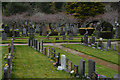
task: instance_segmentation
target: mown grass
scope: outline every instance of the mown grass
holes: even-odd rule
[[[73,49],[75,50],[83,53],[89,55],[103,60],[114,64],[120,65],[119,62],[120,58],[117,53],[117,51],[110,50],[108,51],[102,51],[98,49],[94,49],[91,47],[86,46],[78,44],[62,44],[62,46]]]
[[[51,46],[49,47],[53,47],[56,51],[57,52],[55,53],[60,52],[60,54],[62,54],[66,55],[67,58],[71,61],[72,61],[73,65],[72,65],[74,69],[74,64],[77,65],[79,65],[79,60],[81,59],[85,60],[85,72],[87,76],[88,74],[88,60],[86,59],[71,53],[64,51],[57,47]],[[96,67],[95,71],[99,74],[105,75],[106,77],[113,78],[114,73],[115,74],[118,74],[118,71],[116,71],[110,68],[104,66],[97,63],[96,62],[96,66],[95,64]],[[45,46],[43,47],[47,47],[49,46]],[[120,75],[120,72],[119,73]]]
[[[30,47],[28,46],[15,46],[15,51],[13,61],[13,67],[12,74],[12,78],[71,78],[73,77],[69,75],[71,74],[68,74],[64,71],[58,71],[57,72],[56,67],[54,67],[52,63],[48,57],[36,51]],[[7,47],[3,47],[2,51],[3,50],[2,54],[3,56],[3,57],[8,53],[7,51]],[[4,58],[3,60],[2,58],[3,61],[2,61],[4,65],[5,60],[4,62]]]

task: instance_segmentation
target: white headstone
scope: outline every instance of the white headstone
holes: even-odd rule
[[[61,55],[61,64],[62,70],[66,70],[66,56],[65,55]]]
[[[100,38],[101,42],[103,39],[104,38]]]

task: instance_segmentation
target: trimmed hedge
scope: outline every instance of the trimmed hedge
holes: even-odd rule
[[[104,31],[100,32],[100,37],[107,39],[112,39],[113,33],[114,32],[108,31]]]
[[[82,36],[83,35],[86,33],[86,29],[87,29],[88,33],[88,35],[92,35],[95,29],[94,28],[79,28],[79,32]]]

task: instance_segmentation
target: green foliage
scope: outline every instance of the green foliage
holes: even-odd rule
[[[93,2],[87,3],[89,2],[81,2],[83,3],[79,2],[70,2],[66,4],[66,13],[71,14],[81,19],[85,19],[89,17],[90,16],[94,16],[98,14],[103,14],[104,12],[104,4],[103,3]]]
[[[103,29],[103,31],[113,31],[113,25],[111,23],[104,21],[101,25],[101,26]]]

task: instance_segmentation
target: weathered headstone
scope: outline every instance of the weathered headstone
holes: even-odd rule
[[[69,39],[68,37],[69,40],[73,40],[73,34],[71,32],[69,35]]]
[[[43,48],[43,40],[41,40],[40,45],[40,51],[42,54]]]
[[[30,39],[33,39],[34,37],[34,28],[31,27],[30,30],[30,34],[29,35]]]
[[[61,55],[61,64],[62,70],[66,70],[66,56],[65,55]]]
[[[113,44],[113,50],[116,51],[116,44]]]
[[[70,73],[72,70],[72,61],[69,60],[68,63],[68,72]]]
[[[98,43],[98,49],[102,50],[103,46],[102,40],[99,40]]]
[[[82,58],[79,62],[79,73],[81,76],[85,76],[85,62]]]
[[[65,40],[66,40],[66,36],[64,34],[62,39]]]
[[[7,40],[7,34],[4,32],[3,31],[1,38],[2,36],[2,40]]]
[[[23,28],[23,36],[26,36],[27,32],[26,34],[26,28]]]
[[[88,44],[88,36],[86,35],[84,35],[84,45],[87,46]]]
[[[95,42],[95,36],[92,36],[92,46]]]
[[[92,73],[95,72],[95,61],[91,60],[88,60],[88,75],[91,79],[92,75]]]
[[[46,47],[44,47],[43,50],[43,54],[46,55]]]
[[[50,57],[50,47],[48,47],[47,56]]]
[[[108,49],[111,49],[111,40],[108,40],[107,43]]]
[[[74,65],[74,71],[75,75],[73,76],[77,77],[78,75],[78,66],[76,65]]]
[[[39,40],[37,43],[37,49],[39,52]]]
[[[84,42],[83,36],[81,39],[81,44],[85,43]]]
[[[56,60],[56,65],[59,66],[60,58],[60,53],[57,53]]]
[[[108,46],[105,42],[104,44],[104,50],[107,51],[108,51]]]

